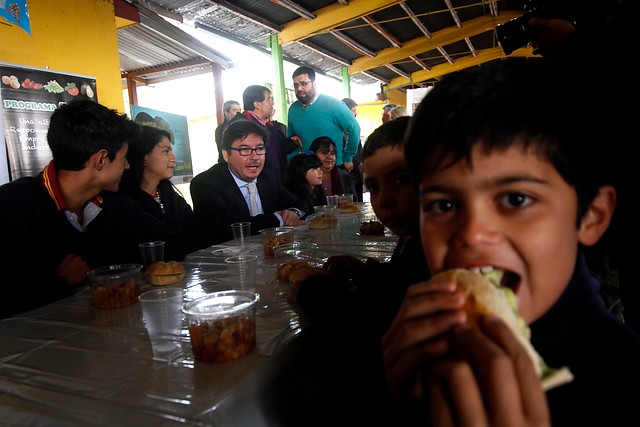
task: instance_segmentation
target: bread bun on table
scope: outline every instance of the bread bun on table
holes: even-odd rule
[[[340,212],[345,213],[357,213],[361,211],[361,209],[360,205],[353,203],[346,203],[339,207]]]
[[[338,223],[338,219],[335,215],[319,214],[310,220],[308,224],[310,229],[323,229],[332,228],[336,227]]]
[[[168,285],[177,283],[184,279],[186,272],[184,266],[180,263],[176,261],[165,262],[161,260],[150,265],[146,270],[145,275],[150,283],[154,285]]]
[[[490,268],[478,271],[461,268],[456,268],[443,271],[433,276],[433,278],[443,277],[456,282],[459,290],[466,294],[467,298],[464,308],[467,313],[468,323],[473,327],[477,327],[479,316],[494,315],[502,319],[513,332],[525,348],[541,381],[543,388],[547,390],[573,380],[573,376],[567,367],[556,369],[548,367],[532,345],[530,341],[530,330],[518,312],[517,297],[510,288],[499,284],[503,274],[501,270]]]

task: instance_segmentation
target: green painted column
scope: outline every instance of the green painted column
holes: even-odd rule
[[[350,83],[350,77],[348,71],[348,67],[344,66],[342,67],[341,68],[341,75],[344,91],[345,96],[343,97],[350,98],[351,98]]]
[[[279,44],[277,34],[273,34],[269,36],[268,47],[271,51],[271,55],[274,66],[276,81],[275,80],[273,95],[276,108],[279,112],[280,121],[286,125],[288,124],[287,115],[288,117],[288,107],[286,102],[283,61],[282,48]]]

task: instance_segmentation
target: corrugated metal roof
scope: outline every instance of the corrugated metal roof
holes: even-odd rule
[[[231,59],[210,47],[166,21],[156,14],[143,8],[139,8],[140,16],[140,23],[119,29],[117,33],[121,73],[142,79],[149,83],[208,71],[211,69],[210,62],[216,63],[225,69],[233,66]]]
[[[353,82],[364,84],[380,82],[391,88],[413,87],[434,84],[442,75],[504,57],[495,35],[495,26],[523,13],[525,0],[328,0],[128,0],[134,5],[148,7],[159,13],[193,23],[196,28],[201,28],[257,48],[265,49],[270,35],[278,33],[284,57],[292,62],[311,66],[319,72],[339,78],[341,67],[347,66]],[[124,58],[123,69],[133,69],[146,63],[151,66],[174,61],[195,59],[177,56],[168,48],[164,59],[161,52],[151,58],[152,54],[141,47],[136,53],[141,57]],[[144,37],[137,34],[122,41],[124,46]],[[532,56],[531,49],[523,48],[512,55]],[[145,30],[124,28],[118,32]]]

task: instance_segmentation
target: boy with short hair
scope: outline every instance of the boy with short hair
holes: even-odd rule
[[[141,128],[124,115],[92,101],[78,100],[61,106],[52,113],[47,138],[54,158],[38,176],[22,178],[0,186],[0,235],[3,241],[0,263],[4,283],[11,288],[12,297],[0,298],[0,319],[41,306],[73,294],[77,286],[83,283],[88,269],[123,263],[141,263],[138,243],[156,240],[165,240],[165,259],[183,260],[185,253],[184,243],[179,235],[147,213],[131,198],[118,190],[123,171],[129,168],[127,157],[128,141],[138,136]]]
[[[370,192],[372,209],[380,222],[398,236],[398,242],[390,260],[384,263],[370,258],[363,262],[349,255],[332,256],[325,264],[325,269],[333,278],[323,274],[311,277],[301,283],[297,296],[298,302],[311,321],[312,329],[321,332],[317,335],[320,341],[327,338],[331,341],[329,348],[340,348],[340,360],[345,361],[346,371],[339,384],[331,388],[330,399],[335,410],[337,400],[347,405],[341,410],[343,422],[349,421],[355,425],[394,424],[397,415],[386,390],[380,344],[380,340],[397,313],[405,293],[412,284],[429,278],[429,270],[425,261],[419,236],[419,209],[416,187],[404,158],[403,138],[410,121],[410,117],[403,117],[383,124],[374,130],[363,147],[363,156],[365,184]],[[318,418],[316,425],[326,425],[331,421]]]
[[[609,312],[601,296],[601,284],[588,272],[582,248],[595,245],[606,231],[615,207],[616,194],[602,166],[607,160],[605,141],[594,117],[597,111],[562,73],[544,61],[509,59],[460,72],[440,82],[421,102],[406,138],[405,156],[419,189],[420,229],[425,256],[433,274],[452,268],[496,267],[505,271],[503,283],[517,295],[519,312],[531,330],[531,342],[549,366],[570,368],[574,381],[544,392],[523,347],[503,322],[489,315],[476,329],[466,325],[465,297],[451,280],[433,280],[410,286],[397,317],[383,339],[386,374],[394,399],[416,425],[465,425],[472,421],[484,425],[626,425],[637,423],[636,396],[631,392],[640,380],[640,336]]]

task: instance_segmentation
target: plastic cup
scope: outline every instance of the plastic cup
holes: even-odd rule
[[[334,195],[330,196],[326,196],[326,204],[328,205],[337,206],[338,204],[339,196],[337,195]]]
[[[353,202],[353,194],[339,194],[341,195],[337,195],[338,199],[337,203],[338,207],[342,207],[348,204],[352,204]]]
[[[240,290],[255,291],[257,263],[257,255],[252,254],[233,255],[225,259],[227,266],[229,280],[233,283],[237,283]]]
[[[245,246],[248,242],[248,240],[251,234],[251,222],[239,222],[231,224],[233,235],[234,241],[237,245],[241,246]]]
[[[139,246],[144,268],[146,269],[150,265],[155,262],[164,260],[164,251],[165,241],[153,241],[151,242],[140,243]]]
[[[184,304],[182,308],[188,327],[193,354],[196,361],[205,362],[226,362],[238,359],[250,353],[256,347],[256,325],[255,316],[256,304],[259,299],[258,295],[251,291],[226,291],[214,292]]]
[[[182,314],[183,292],[181,288],[170,288],[151,289],[141,294],[138,298],[141,304],[144,322],[146,328],[153,348],[154,356],[158,358],[162,358],[181,348],[180,343],[180,337],[183,323]]]

